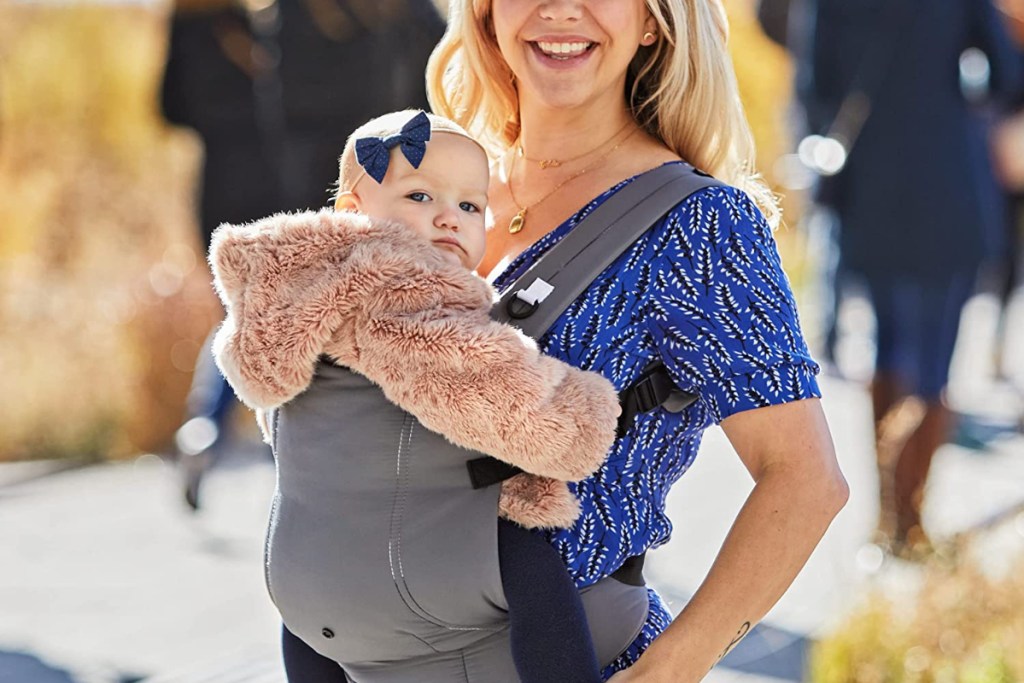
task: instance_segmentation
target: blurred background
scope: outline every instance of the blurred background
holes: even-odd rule
[[[346,133],[372,115],[424,103],[422,67],[443,29],[444,8],[425,0],[182,0],[178,3],[0,1],[0,683],[281,682],[276,615],[264,592],[260,557],[275,472],[248,412],[239,408],[209,360],[207,338],[222,316],[204,259],[210,232],[217,224],[326,204]],[[776,236],[799,301],[803,324],[823,369],[824,403],[853,496],[795,585],[771,615],[708,678],[719,681],[1007,683],[1024,680],[1024,303],[1019,295],[1024,200],[1024,0],[725,0],[741,93],[757,139],[760,170],[783,199],[785,218]],[[673,540],[650,557],[650,579],[678,609],[701,581],[751,484],[719,430],[711,430],[695,467],[672,491]]]

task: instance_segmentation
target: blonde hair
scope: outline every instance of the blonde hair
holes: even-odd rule
[[[398,133],[421,110],[403,110],[382,115],[368,121],[351,133],[346,142],[339,160],[339,174],[335,196],[353,189],[366,172],[358,162],[355,151],[356,140],[367,137],[379,137],[384,138]],[[463,136],[477,144],[486,155],[483,146],[461,126],[448,118],[428,113],[431,132],[445,132]]]
[[[658,25],[659,38],[651,47],[640,47],[627,72],[626,94],[631,111],[639,124],[687,162],[748,193],[774,227],[779,222],[778,200],[755,171],[755,151],[752,133],[741,103],[733,65],[727,48],[728,22],[721,0],[646,0],[646,6]],[[451,0],[447,31],[430,58],[427,71],[428,96],[434,110],[465,126],[496,154],[506,151],[519,136],[519,103],[511,71],[500,52],[493,29],[490,0]]]

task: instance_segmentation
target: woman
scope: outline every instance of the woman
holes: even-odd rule
[[[837,464],[814,377],[817,371],[800,334],[795,307],[764,214],[774,221],[777,213],[772,195],[751,174],[752,144],[726,48],[726,20],[719,0],[455,0],[447,32],[428,66],[428,89],[435,112],[452,117],[492,145],[496,160],[490,197],[495,220],[480,273],[489,273],[500,290],[592,210],[638,173],[683,159],[742,189],[707,189],[682,202],[597,279],[539,342],[544,351],[582,368],[601,371],[620,388],[630,384],[649,360],[661,357],[679,388],[699,395],[699,401],[678,415],[659,410],[637,419],[597,476],[574,487],[585,511],[574,529],[549,534],[580,588],[612,574],[624,560],[667,541],[672,526],[664,515],[665,495],[694,459],[704,428],[719,422],[756,483],[703,585],[675,619],[652,590],[647,623],[634,643],[605,672],[615,681],[697,681],[757,623],[786,590],[847,498],[849,490]]]
[[[816,130],[831,124],[848,93],[859,87],[870,99],[870,112],[842,171],[821,185],[821,201],[835,209],[839,219],[840,272],[865,284],[877,317],[877,354],[871,387],[881,499],[879,540],[898,554],[913,558],[927,554],[931,545],[922,523],[921,508],[932,457],[949,436],[954,417],[944,399],[961,313],[985,260],[1005,253],[1003,218],[982,118],[964,95],[956,65],[968,48],[980,48],[987,54],[989,96],[996,102],[1010,99],[1020,90],[1021,61],[991,0],[951,0],[889,3],[893,11],[883,13],[875,0],[815,0],[811,6],[815,20],[809,67],[809,112]]]
[[[746,192],[774,219],[777,212],[770,193],[748,174],[751,144],[725,45],[725,19],[719,0],[651,0],[458,0],[452,6],[449,27],[428,68],[428,87],[435,110],[457,120],[494,148],[495,174],[489,197],[495,218],[482,270],[502,289],[591,210],[640,172],[684,159],[743,189],[711,188],[683,200],[594,282],[539,341],[543,351],[577,366],[602,372],[620,389],[632,383],[651,358],[661,358],[678,386],[700,399],[678,415],[659,409],[638,418],[614,447],[605,468],[574,488],[584,510],[576,527],[548,535],[579,588],[600,587],[625,561],[667,541],[672,527],[663,511],[667,492],[693,461],[704,429],[719,422],[756,483],[704,584],[675,620],[654,591],[634,591],[647,615],[634,642],[607,666],[604,675],[614,681],[697,681],[758,622],[785,591],[849,495],[817,397],[816,366],[807,355],[791,295],[766,220]],[[285,632],[284,649],[290,680],[342,681],[338,668]]]

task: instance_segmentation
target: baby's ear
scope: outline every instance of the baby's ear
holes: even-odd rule
[[[353,191],[345,191],[338,194],[335,201],[334,207],[336,211],[360,212],[361,210],[359,197]]]

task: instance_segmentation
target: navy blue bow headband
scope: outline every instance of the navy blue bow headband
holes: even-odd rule
[[[374,137],[356,139],[355,148],[357,160],[369,176],[373,177],[379,184],[383,182],[390,163],[390,150],[399,145],[407,160],[414,168],[418,168],[424,157],[427,142],[431,136],[430,120],[422,110],[416,115],[396,134],[386,138]]]

